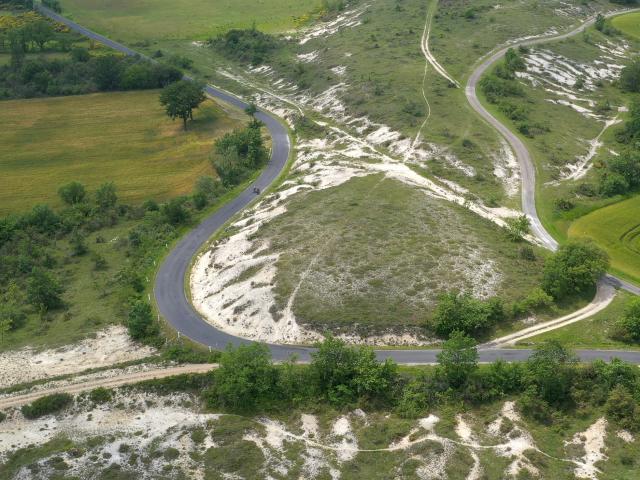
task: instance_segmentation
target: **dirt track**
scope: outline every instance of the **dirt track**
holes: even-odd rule
[[[174,367],[164,368],[148,371],[131,373],[116,377],[109,378],[97,379],[75,384],[55,387],[41,391],[27,393],[8,397],[0,399],[0,410],[11,407],[15,407],[27,404],[43,396],[58,393],[63,393],[76,394],[88,391],[99,387],[108,388],[112,388],[137,383],[148,380],[163,378],[190,373],[205,373],[217,367],[217,364],[192,364]]]

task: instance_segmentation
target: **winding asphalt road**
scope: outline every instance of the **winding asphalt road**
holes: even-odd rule
[[[269,163],[256,182],[189,232],[165,258],[157,274],[154,293],[160,312],[167,321],[181,334],[201,344],[220,350],[230,344],[235,345],[244,344],[250,341],[220,331],[202,319],[192,306],[185,292],[185,279],[191,260],[205,242],[230,219],[249,205],[255,200],[254,186],[263,191],[273,183],[286,166],[291,148],[287,130],[280,121],[260,110],[255,116],[265,124],[272,137],[272,154]],[[481,64],[471,76],[466,90],[471,106],[513,144],[523,168],[523,209],[532,218],[534,231],[551,250],[557,248],[557,244],[543,228],[535,208],[535,172],[529,153],[523,143],[484,109],[475,95],[475,89],[480,77],[490,66],[504,55],[506,48],[495,53]],[[124,54],[153,60],[84,27],[42,6],[35,6],[42,14],[68,26],[69,28]],[[390,358],[401,364],[426,364],[437,362],[437,350],[388,350],[375,351],[379,359]],[[640,363],[640,352],[593,350],[581,350],[576,352],[583,361],[599,359],[608,360],[615,357],[634,363]],[[481,362],[490,362],[499,358],[509,361],[522,361],[529,357],[531,350],[500,349],[481,349],[479,353]],[[313,348],[278,345],[268,345],[275,360],[284,360],[295,354],[302,360],[309,360]],[[247,107],[247,103],[223,90],[207,85],[205,89],[207,94],[243,109]],[[588,25],[583,25],[580,29],[557,38],[573,36]],[[541,43],[535,40],[527,44]]]
[[[521,169],[522,187],[522,205],[523,211],[530,219],[532,233],[541,241],[544,246],[553,251],[558,248],[558,243],[544,227],[538,215],[535,201],[536,187],[536,178],[535,167],[529,151],[519,137],[486,110],[477,97],[477,87],[480,80],[489,68],[506,55],[507,49],[522,46],[532,46],[570,38],[582,32],[595,23],[595,19],[590,19],[572,31],[557,35],[541,37],[511,44],[492,53],[485,57],[469,77],[465,90],[466,97],[471,107],[488,123],[497,130],[507,140],[514,150]],[[611,275],[606,275],[604,281],[614,286],[628,291],[640,296],[640,287]],[[611,17],[640,10],[639,8],[610,13],[606,17]]]

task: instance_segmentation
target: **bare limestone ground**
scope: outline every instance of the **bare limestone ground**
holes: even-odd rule
[[[313,412],[295,412],[268,417],[246,417],[205,412],[199,407],[195,398],[187,394],[159,395],[134,389],[117,392],[112,400],[99,404],[92,403],[87,396],[79,396],[73,406],[60,414],[27,421],[18,410],[13,410],[0,425],[0,472],[5,479],[47,479],[62,475],[75,478],[164,479],[272,478],[339,479],[372,478],[434,479],[529,478],[630,479],[633,471],[622,462],[638,454],[638,440],[629,432],[618,430],[597,414],[572,419],[571,425],[560,431],[552,431],[523,420],[514,402],[508,401],[465,412],[451,410],[430,413],[421,418],[410,420],[379,412],[321,410]]]

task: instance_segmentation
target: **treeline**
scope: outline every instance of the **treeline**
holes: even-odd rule
[[[479,300],[470,295],[457,292],[446,293],[440,297],[433,318],[427,325],[427,330],[443,338],[447,338],[455,332],[462,332],[476,338],[483,337],[499,324],[541,311],[553,309],[558,302],[592,293],[597,282],[606,271],[609,265],[609,259],[605,252],[594,244],[581,242],[569,242],[559,248],[557,252],[546,259],[543,272],[543,277],[540,287],[535,289],[525,298],[507,305],[502,299],[496,297],[488,300]],[[526,256],[533,255],[531,248],[522,248]]]
[[[265,164],[268,159],[268,152],[263,141],[260,122],[253,120],[246,128],[226,134],[215,142],[213,160],[213,165],[225,186],[229,187],[240,184],[249,177],[252,173]]]
[[[250,29],[233,29],[213,39],[208,40],[210,45],[224,56],[232,60],[251,63],[253,65],[258,65],[265,62],[269,57],[280,45],[280,41],[275,37],[259,31],[254,27]]]
[[[76,95],[103,91],[150,89],[161,88],[181,79],[182,75],[181,71],[174,67],[142,61],[134,58],[113,55],[93,56],[85,48],[73,48],[68,59],[48,60],[44,58],[13,59],[11,65],[0,67],[0,98],[27,98],[43,96]]]
[[[607,363],[599,360],[587,365],[580,364],[574,354],[556,342],[548,342],[538,347],[528,361],[520,363],[495,362],[487,366],[479,366],[476,345],[472,339],[457,331],[444,345],[435,368],[413,370],[401,369],[391,360],[379,361],[370,347],[351,347],[330,336],[319,344],[308,365],[297,364],[294,359],[275,366],[266,345],[255,344],[229,348],[221,355],[218,369],[205,376],[187,376],[147,382],[136,387],[167,393],[178,390],[186,390],[201,395],[209,408],[246,414],[285,412],[294,409],[312,409],[324,404],[339,409],[365,408],[371,410],[392,411],[406,418],[421,417],[437,408],[449,405],[458,409],[515,397],[522,413],[529,419],[559,428],[567,424],[566,416],[578,411],[584,413],[590,409],[603,409],[611,422],[620,427],[634,431],[640,431],[640,373],[636,367],[618,360]]]
[[[158,63],[152,63],[136,58],[110,54],[98,56],[85,47],[75,45],[82,39],[78,35],[68,32],[65,28],[34,13],[30,12],[21,16],[13,17],[1,17],[11,19],[0,33],[0,49],[6,49],[10,54],[10,61],[8,65],[0,66],[0,98],[27,98],[39,96],[50,96],[80,94],[101,91],[146,89],[161,88],[182,78],[182,73],[177,67]],[[37,53],[58,52],[67,54],[65,58],[47,59]]]

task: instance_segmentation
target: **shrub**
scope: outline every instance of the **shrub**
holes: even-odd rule
[[[64,202],[70,205],[78,204],[84,201],[86,194],[84,186],[78,182],[74,181],[60,187],[58,191],[59,195]]]
[[[626,307],[624,312],[621,318],[617,320],[613,336],[615,338],[630,343],[640,343],[640,298],[633,298]]]
[[[450,339],[444,342],[442,351],[437,356],[439,366],[449,385],[456,388],[466,383],[473,372],[477,370],[478,366],[478,354],[475,341],[460,331],[456,331],[451,334]]]
[[[142,300],[137,300],[132,306],[129,313],[127,325],[129,334],[134,340],[149,340],[156,336],[159,332],[158,326],[154,321],[152,310],[150,305]]]
[[[21,409],[22,414],[29,419],[34,419],[60,411],[72,403],[73,399],[71,395],[64,393],[57,393],[46,396],[40,398],[28,405],[23,406]]]
[[[389,394],[396,378],[397,372],[397,367],[394,362],[388,360],[382,363],[377,361],[373,350],[367,347],[348,347],[343,341],[329,336],[321,343],[317,345],[317,351],[312,353],[311,376],[321,395],[335,405],[344,405],[361,398],[382,398]]]
[[[236,348],[229,346],[221,355],[219,368],[214,375],[215,380],[213,388],[207,394],[210,406],[216,406],[220,405],[238,411],[246,411],[268,405],[276,396],[277,369],[271,364],[271,357],[268,347],[263,344],[254,343],[249,345],[241,345]]]
[[[112,391],[103,387],[99,387],[94,389],[89,392],[89,399],[96,404],[100,404],[108,402],[112,399],[113,395]]]
[[[47,311],[62,307],[63,304],[61,296],[64,290],[63,288],[53,276],[53,275],[39,268],[34,268],[27,282],[27,288],[26,292],[28,301],[32,306]]]
[[[252,123],[247,128],[227,134],[215,142],[213,164],[225,187],[235,186],[243,181],[256,169],[266,162],[268,156],[258,124]]]
[[[522,215],[515,218],[509,218],[506,223],[506,231],[509,238],[513,241],[518,241],[522,240],[525,235],[529,233],[530,227],[530,221],[526,215]]]
[[[619,81],[620,87],[625,90],[631,92],[640,92],[640,60],[635,60],[635,61],[623,68]]]
[[[618,385],[610,392],[605,407],[606,416],[617,423],[620,427],[634,431],[640,430],[640,408],[628,389],[622,385]]]
[[[496,299],[488,301],[478,300],[467,294],[462,294],[454,292],[444,294],[440,298],[433,319],[434,330],[439,335],[446,338],[454,332],[459,331],[469,335],[476,335],[486,330],[504,317],[504,313],[501,302]]]
[[[600,178],[599,191],[602,196],[608,197],[625,194],[629,189],[629,185],[624,176],[614,172],[605,172]]]
[[[230,30],[224,34],[217,37],[212,43],[213,47],[219,51],[228,58],[244,62],[249,62],[255,65],[262,63],[268,58],[268,56],[280,46],[280,42],[274,37],[252,28],[243,30],[235,29]]]

